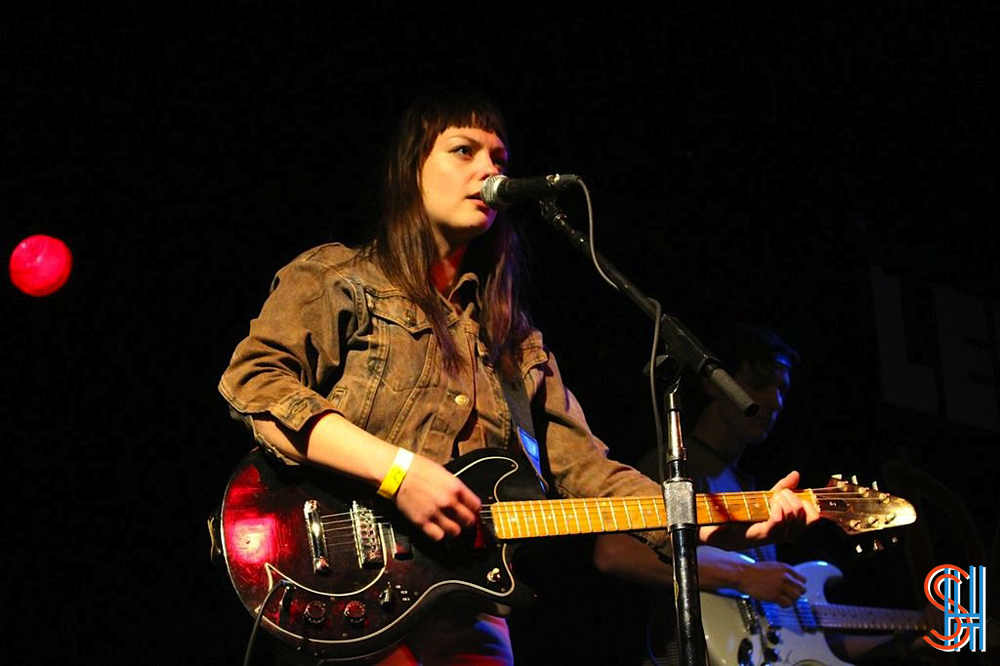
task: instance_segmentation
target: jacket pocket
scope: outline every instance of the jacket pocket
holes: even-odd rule
[[[431,324],[422,310],[408,298],[396,295],[384,296],[367,293],[366,298],[372,316],[373,336],[370,363],[382,364],[381,371],[382,385],[394,391],[406,392],[416,389],[439,385],[441,368],[437,358],[439,352]]]
[[[544,382],[547,370],[548,354],[544,347],[540,333],[533,331],[521,345],[521,352],[520,373],[530,400],[533,400],[540,386]]]

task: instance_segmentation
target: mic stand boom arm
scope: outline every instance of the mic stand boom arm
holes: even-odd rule
[[[662,489],[672,547],[675,586],[677,590],[677,619],[681,664],[688,666],[701,666],[706,663],[704,639],[698,592],[697,559],[698,528],[693,483],[687,476],[686,459],[681,433],[678,382],[675,378],[665,398],[669,452],[666,456],[668,470]],[[553,197],[540,202],[542,217],[569,237],[572,245],[589,258],[593,257],[606,277],[650,318],[659,324],[668,356],[687,365],[698,375],[709,379],[749,417],[759,409],[699,340],[677,319],[668,315],[659,315],[659,305],[645,296],[606,259],[591,248],[590,240],[568,224],[565,213],[557,207]],[[651,367],[648,371],[655,373],[657,368]]]

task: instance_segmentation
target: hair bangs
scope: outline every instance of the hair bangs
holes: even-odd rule
[[[492,102],[477,96],[462,95],[429,100],[422,113],[422,123],[424,131],[425,151],[422,157],[426,157],[438,136],[450,127],[469,127],[491,132],[497,135],[509,150],[505,127],[502,114]]]

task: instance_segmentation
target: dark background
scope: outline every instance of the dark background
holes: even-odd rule
[[[139,3],[104,9],[19,11],[0,22],[0,82],[7,96],[0,110],[5,171],[0,187],[3,252],[34,232],[60,236],[75,253],[74,275],[60,293],[40,299],[3,287],[5,458],[5,652],[38,663],[72,663],[90,653],[107,663],[239,663],[251,624],[221,569],[209,564],[206,519],[251,440],[229,418],[215,384],[280,266],[313,244],[355,238],[371,210],[377,163],[389,128],[414,95],[454,88],[480,89],[507,111],[513,174],[577,173],[592,194],[598,246],[638,287],[705,339],[731,318],[766,319],[780,329],[805,359],[774,437],[746,461],[767,483],[798,467],[811,487],[842,471],[914,500],[922,519],[877,554],[822,527],[786,554],[793,559],[826,557],[849,573],[842,599],[879,606],[920,607],[919,583],[933,563],[986,564],[996,532],[997,242],[996,7],[980,3],[808,3],[809,9],[660,3],[657,11],[396,8],[255,10],[217,7],[150,9]],[[641,373],[652,335],[650,324],[529,208],[519,218],[532,249],[534,315],[596,430],[626,462],[654,444],[649,393]],[[637,648],[628,607],[636,591],[612,584],[587,569],[586,549],[566,548],[527,624],[514,632],[522,661],[604,662]],[[944,376],[943,330],[975,349],[978,366],[966,377],[985,400],[972,418],[955,419]],[[928,369],[938,394],[923,411],[885,397],[885,347]],[[902,334],[880,340],[872,271],[901,284]],[[985,325],[976,336],[937,313],[934,295],[942,286],[962,295]],[[971,531],[933,500],[953,492]],[[578,195],[564,201],[578,229],[587,222]]]

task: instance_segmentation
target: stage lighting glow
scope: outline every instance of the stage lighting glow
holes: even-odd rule
[[[67,246],[62,240],[48,235],[39,234],[27,237],[16,246],[10,258],[9,268],[11,281],[19,290],[28,295],[38,297],[51,295],[64,286],[70,275],[72,268],[72,254]]]

